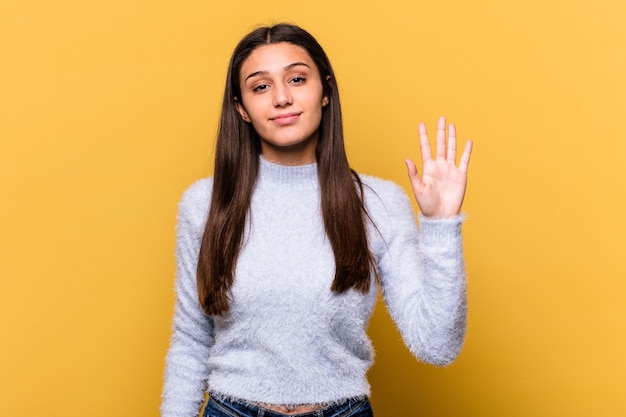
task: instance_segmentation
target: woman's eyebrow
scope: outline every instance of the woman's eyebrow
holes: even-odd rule
[[[287,71],[297,66],[305,66],[308,68],[310,68],[311,67],[307,64],[303,62],[297,62],[286,66],[284,69],[284,71]]]
[[[260,70],[262,71],[256,71],[248,75],[244,80],[245,83],[251,77],[266,75],[269,74],[269,71],[265,70]],[[286,71],[298,66],[304,66],[310,69],[309,65],[303,62],[295,62],[284,67],[283,70]]]

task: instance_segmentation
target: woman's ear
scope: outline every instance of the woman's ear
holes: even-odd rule
[[[234,98],[235,106],[238,112],[244,121],[250,123],[250,119],[245,109],[241,103],[236,99],[238,98]]]
[[[322,99],[322,107],[326,106],[329,102],[330,100],[328,95],[324,95]],[[332,83],[330,82],[331,78],[330,75],[326,75],[325,79],[328,84],[330,85]]]

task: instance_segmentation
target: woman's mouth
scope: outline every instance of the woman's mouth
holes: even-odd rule
[[[274,116],[271,117],[270,120],[277,124],[282,125],[286,125],[291,124],[297,121],[301,113],[293,112],[289,113],[281,114]]]

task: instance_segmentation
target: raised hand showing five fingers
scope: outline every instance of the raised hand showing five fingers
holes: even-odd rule
[[[423,122],[418,125],[423,171],[421,178],[415,164],[410,158],[406,160],[407,169],[417,203],[423,215],[430,218],[447,218],[456,216],[459,212],[464,198],[467,180],[467,174],[472,148],[472,141],[467,141],[458,166],[456,165],[457,149],[456,130],[453,124],[448,124],[448,139],[446,145],[446,117],[439,117],[436,138],[436,149],[435,158],[433,159],[426,128]]]

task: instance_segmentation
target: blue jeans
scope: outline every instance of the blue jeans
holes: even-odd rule
[[[339,404],[317,410],[307,412],[298,414],[285,414],[269,410],[265,408],[235,401],[210,398],[204,410],[203,417],[283,417],[287,416],[292,417],[373,417],[373,411],[370,403],[368,399],[363,399],[347,400]]]

